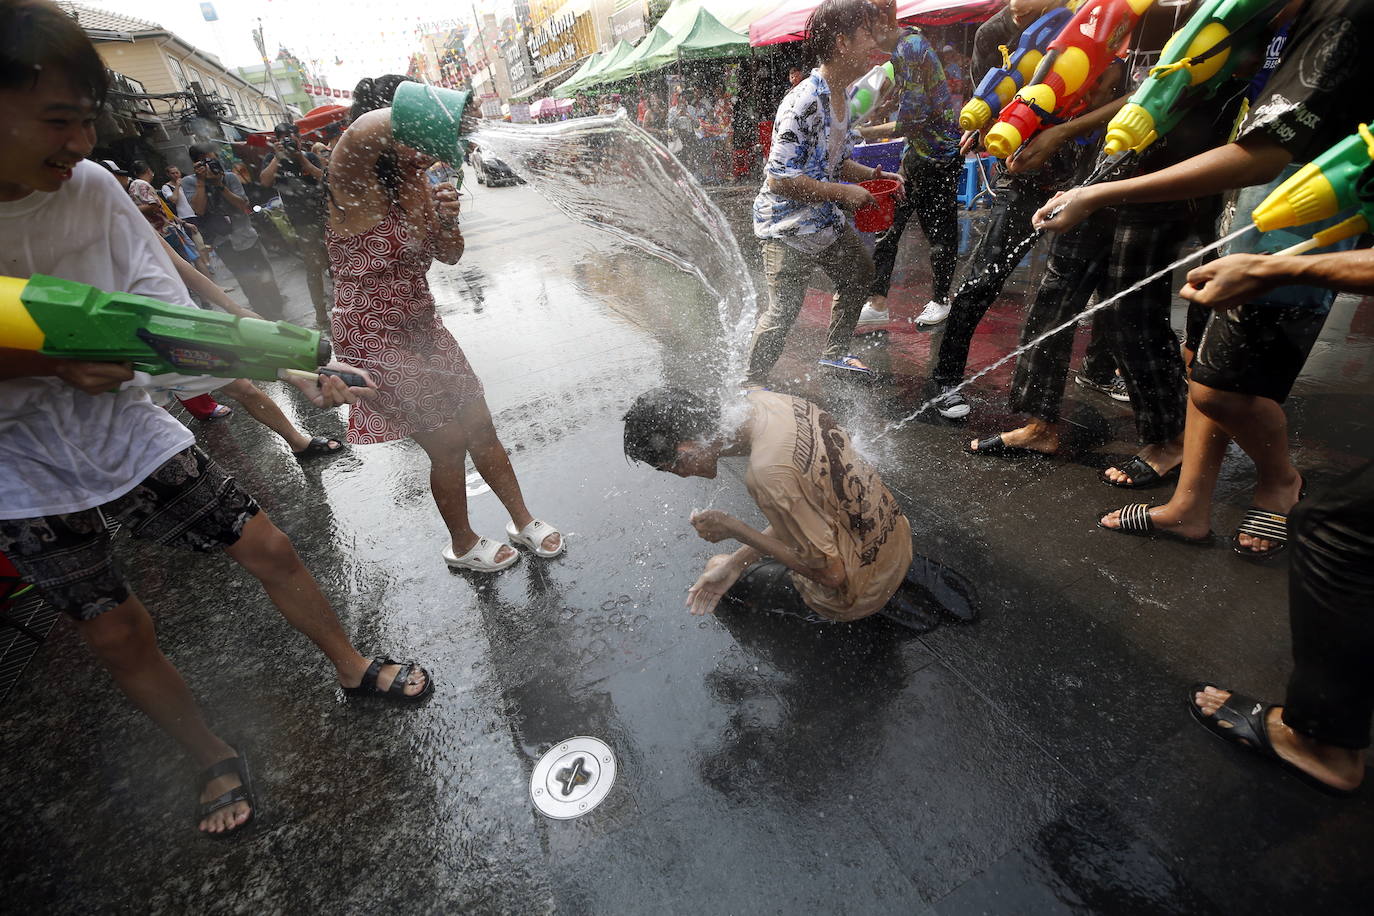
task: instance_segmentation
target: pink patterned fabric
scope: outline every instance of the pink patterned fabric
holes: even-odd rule
[[[483,387],[455,339],[435,314],[435,304],[425,276],[435,254],[429,245],[415,241],[400,219],[400,211],[393,207],[385,219],[367,231],[347,238],[327,231],[327,244],[336,297],[331,322],[334,352],[339,360],[366,368],[379,389],[379,397],[352,406],[346,440],[353,444],[372,444],[404,438],[416,432],[431,432],[455,420],[465,407],[483,395]]]

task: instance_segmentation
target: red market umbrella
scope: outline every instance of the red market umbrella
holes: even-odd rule
[[[987,19],[1003,5],[1002,0],[897,0],[897,16],[900,21],[930,26],[937,26]],[[798,40],[804,38],[806,24],[811,14],[819,4],[819,0],[790,0],[776,11],[757,20],[749,26],[749,37],[751,46],[762,46]]]

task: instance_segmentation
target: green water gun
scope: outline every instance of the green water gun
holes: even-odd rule
[[[1361,124],[1355,133],[1334,145],[1281,184],[1254,209],[1252,216],[1255,226],[1263,232],[1303,225],[1334,217],[1347,210],[1357,210],[1349,218],[1316,234],[1310,239],[1279,253],[1287,255],[1298,254],[1335,243],[1369,231],[1374,224],[1374,135],[1367,124]]]
[[[872,113],[895,82],[894,64],[890,60],[872,68],[869,72],[849,86],[849,105],[851,122],[856,123]]]
[[[1174,33],[1162,51],[1158,63],[1107,126],[1099,169],[1114,169],[1127,159],[1141,154],[1160,137],[1166,135],[1198,100],[1212,97],[1248,58],[1262,50],[1269,37],[1265,28],[1287,0],[1206,0],[1181,29]]]
[[[38,352],[53,357],[96,362],[125,362],[150,375],[170,373],[264,380],[322,374],[339,375],[349,386],[366,387],[366,381],[355,373],[316,368],[331,360],[330,344],[318,333],[292,324],[247,318],[172,304],[129,293],[105,292],[87,284],[36,274],[27,279],[0,277],[0,347]]]

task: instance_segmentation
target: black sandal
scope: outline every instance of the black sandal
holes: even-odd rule
[[[1053,454],[1017,446],[1012,446],[1005,443],[1001,433],[990,437],[977,439],[973,447],[965,446],[965,451],[970,454],[1011,458],[1030,457],[1045,459],[1053,459]]]
[[[402,703],[417,703],[429,697],[433,691],[433,680],[428,671],[413,662],[400,663],[388,657],[381,656],[373,658],[359,685],[355,687],[342,687],[343,693],[350,697],[366,697],[379,698]],[[387,690],[383,691],[376,684],[382,666],[394,664],[402,666]],[[425,686],[420,693],[412,695],[404,693],[411,672],[418,667],[425,677]]]
[[[1211,531],[1201,537],[1189,537],[1155,526],[1149,512],[1151,505],[1147,503],[1138,503],[1098,512],[1097,517],[1097,527],[1110,531],[1132,536],[1175,541],[1196,546],[1210,546],[1216,535]],[[1119,511],[1119,527],[1112,528],[1102,523],[1101,519],[1113,511]]]
[[[1227,743],[1247,749],[1266,759],[1273,761],[1307,784],[1325,793],[1339,797],[1349,797],[1355,793],[1351,790],[1341,789],[1326,783],[1281,757],[1274,748],[1267,732],[1267,717],[1276,704],[1267,704],[1232,691],[1224,704],[1211,715],[1204,715],[1196,703],[1195,696],[1210,686],[1219,690],[1228,689],[1196,682],[1190,689],[1186,701],[1193,718],[1210,733]]]
[[[235,748],[236,756],[219,761],[202,771],[197,779],[195,825],[202,835],[217,839],[223,839],[241,832],[255,821],[260,810],[251,781],[249,767],[245,752]],[[200,823],[213,812],[230,806],[242,801],[249,805],[249,817],[240,825],[219,833],[199,830]],[[232,788],[209,802],[198,801],[206,787],[211,781],[227,775],[237,775],[241,785]]]
[[[1137,455],[1122,463],[1112,467],[1129,477],[1129,482],[1117,482],[1108,477],[1106,469],[1099,474],[1099,479],[1104,483],[1115,488],[1130,489],[1144,489],[1156,486],[1167,479],[1179,475],[1181,463],[1162,475],[1153,468],[1141,456]]]
[[[298,460],[305,460],[322,456],[339,454],[346,450],[346,446],[337,440],[315,435],[307,446],[295,455]]]

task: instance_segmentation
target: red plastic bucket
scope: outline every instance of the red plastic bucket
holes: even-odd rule
[[[862,232],[877,232],[886,230],[892,225],[895,211],[895,199],[893,195],[900,185],[897,181],[883,178],[864,181],[858,184],[871,193],[876,200],[876,204],[862,207],[855,214],[855,228]]]

